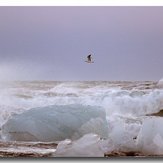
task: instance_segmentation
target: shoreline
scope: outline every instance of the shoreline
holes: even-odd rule
[[[22,158],[20,157],[29,158],[43,158],[41,157],[48,158],[61,158],[54,155],[55,151],[56,151],[57,143],[53,142],[30,142],[12,141],[0,141],[0,158],[10,158],[14,157],[15,158]],[[108,153],[104,153],[104,156],[98,158],[106,158],[123,157],[127,158],[129,157],[136,158],[134,157],[144,158],[153,157],[158,158],[163,157],[163,155],[158,155],[146,154],[142,152],[136,151],[131,151],[125,152],[127,151],[120,151],[116,150]],[[76,156],[74,156],[70,156],[67,158],[80,158]],[[91,156],[92,157],[87,156],[83,158],[94,158]],[[64,158],[64,156],[61,157]]]

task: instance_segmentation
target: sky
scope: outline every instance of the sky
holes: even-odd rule
[[[133,81],[148,80],[158,80],[163,77],[163,7],[123,7],[113,6],[95,7],[62,7],[53,6],[47,7],[8,7],[0,6],[0,80],[55,80],[72,81],[95,80],[129,80]],[[88,54],[92,54],[94,64],[87,64],[85,61]]]

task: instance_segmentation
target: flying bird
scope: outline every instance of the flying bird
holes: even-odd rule
[[[90,53],[87,57],[87,61],[84,62],[90,63],[94,63],[92,60],[92,55]]]

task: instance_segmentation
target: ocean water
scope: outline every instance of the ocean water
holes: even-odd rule
[[[81,81],[77,82],[43,81],[18,81],[14,82],[0,82],[0,126],[1,130],[0,137],[2,142],[9,142],[13,141],[24,142],[56,142],[60,144],[52,152],[54,157],[61,156],[61,157],[68,156],[84,156],[88,157],[97,156],[101,157],[105,154],[116,150],[125,151],[139,151],[146,154],[163,155],[163,147],[159,142],[163,140],[163,132],[162,125],[163,121],[162,117],[150,116],[151,114],[156,113],[163,109],[163,89],[159,87],[156,82],[150,81],[133,82],[131,81]],[[24,136],[20,138],[20,128],[22,132],[30,133],[33,137]],[[61,140],[58,140],[52,136],[48,138],[49,134],[54,135],[60,133]],[[66,135],[70,130],[74,123],[76,123],[73,131],[75,134]],[[56,115],[56,107],[62,109],[58,118]],[[99,107],[101,111],[96,116],[94,112],[98,112]],[[73,108],[75,111],[68,111],[69,108]],[[11,150],[10,145],[6,150]],[[57,122],[57,127],[53,124]],[[16,128],[17,124],[22,124]],[[53,109],[54,113],[49,111]],[[52,120],[47,120],[51,117]],[[86,112],[83,111],[85,107]],[[64,125],[68,126],[66,129]],[[104,127],[105,124],[108,128]]]

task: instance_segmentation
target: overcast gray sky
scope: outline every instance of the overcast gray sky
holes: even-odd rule
[[[163,7],[105,7],[46,7],[1,7],[0,8],[0,79],[3,80],[86,80],[158,80],[163,77]],[[93,55],[94,63],[89,65],[85,62],[86,56],[91,53]]]

